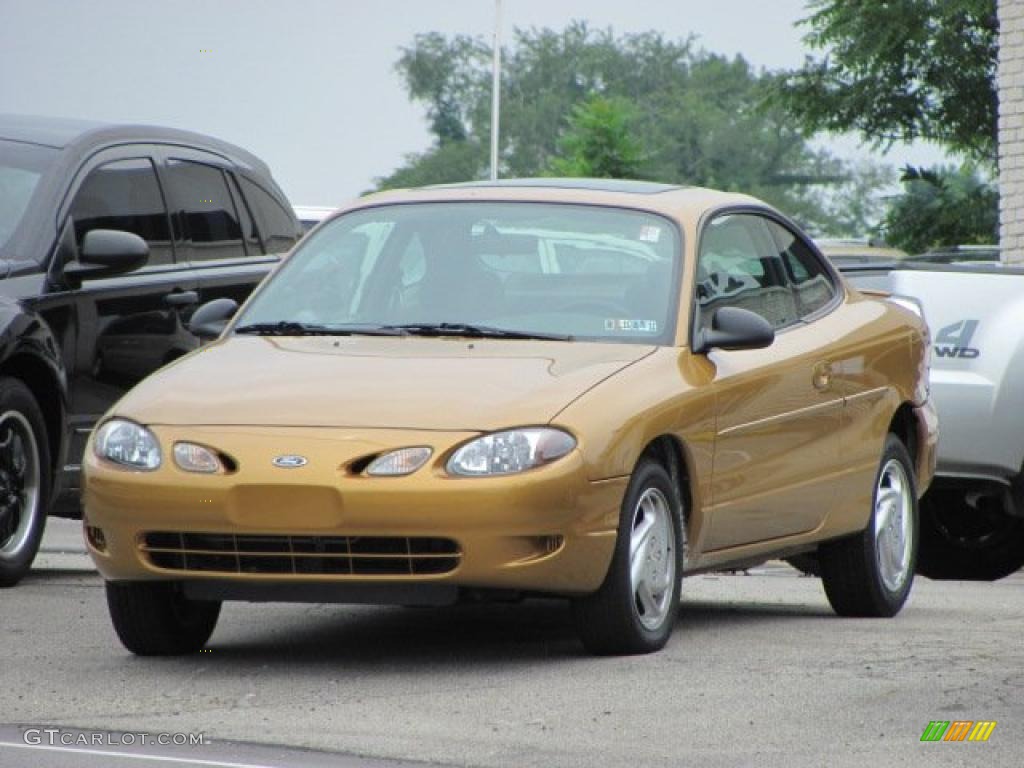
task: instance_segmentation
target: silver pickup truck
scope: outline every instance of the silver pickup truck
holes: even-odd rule
[[[879,290],[916,299],[921,304],[932,335],[930,384],[940,419],[940,436],[937,477],[921,506],[921,540],[918,573],[940,579],[995,580],[1024,567],[1024,269],[1000,265],[996,251],[956,250],[905,261],[885,262],[835,260],[849,282],[862,289]]]

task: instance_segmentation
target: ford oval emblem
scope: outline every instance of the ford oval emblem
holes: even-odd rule
[[[273,465],[282,468],[296,468],[304,466],[308,463],[307,459],[304,456],[288,454],[275,457],[272,461]]]

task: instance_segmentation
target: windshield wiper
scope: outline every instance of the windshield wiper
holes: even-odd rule
[[[416,323],[381,326],[383,328],[413,335],[428,336],[460,336],[467,337],[542,340],[573,341],[574,337],[570,335],[511,330],[477,324],[441,322],[443,323]]]
[[[393,336],[404,335],[404,330],[383,326],[326,325],[305,323],[292,321],[278,321],[274,322],[253,323],[239,326],[234,329],[234,333],[270,336],[340,336],[355,335],[378,336]]]

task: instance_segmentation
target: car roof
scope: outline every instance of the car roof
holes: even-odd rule
[[[240,147],[206,135],[184,130],[161,126],[116,123],[46,116],[11,114],[0,114],[0,139],[47,146],[61,150],[70,150],[122,143],[143,142],[193,145],[211,150],[234,158],[252,167],[268,173],[266,163]]]
[[[688,187],[654,183],[603,179],[508,179],[495,182],[475,182],[379,192],[354,201],[342,210],[349,210],[378,205],[435,202],[526,202],[594,205],[638,209],[666,215],[672,218],[699,218],[710,209],[735,208],[775,209],[762,201],[750,196],[698,187]]]

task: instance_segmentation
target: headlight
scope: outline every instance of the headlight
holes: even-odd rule
[[[216,454],[204,446],[187,442],[176,442],[173,451],[175,463],[180,469],[190,472],[210,474],[215,473],[222,469],[222,465]]]
[[[567,433],[560,430],[548,428],[525,428],[494,433],[476,439],[464,445],[453,454],[447,465],[448,471],[453,474],[467,476],[507,475],[532,469],[552,462],[568,454],[576,445],[575,439]]]
[[[413,473],[423,465],[432,456],[432,449],[428,447],[412,447],[395,450],[382,455],[372,461],[365,471],[366,475],[377,476],[403,476]]]
[[[161,467],[161,452],[156,438],[150,430],[133,422],[119,419],[111,419],[99,428],[94,441],[94,453],[98,458],[138,470],[151,471]]]

